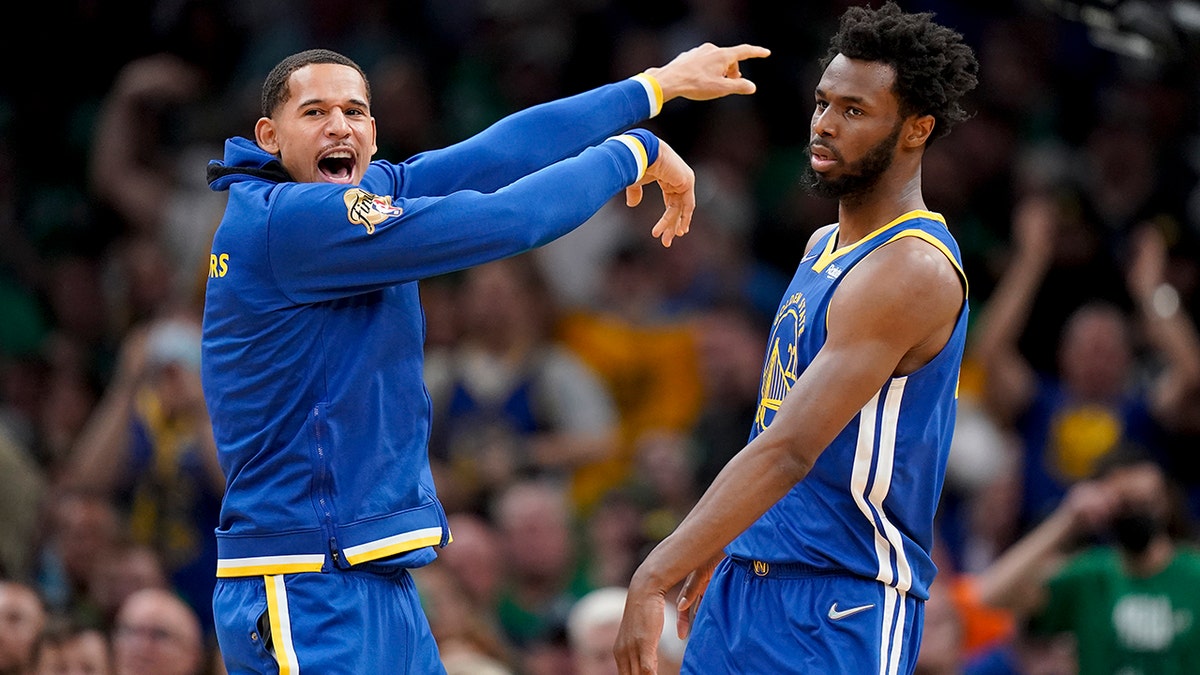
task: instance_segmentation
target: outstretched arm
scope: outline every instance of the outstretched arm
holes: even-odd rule
[[[721,48],[707,43],[680,54],[669,63],[629,79],[538,105],[505,117],[478,134],[446,148],[421,154],[406,161],[405,183],[387,192],[400,196],[438,196],[466,188],[488,193],[553,163],[571,156],[659,113],[663,104],[674,99],[709,100],[733,94],[752,94],[757,87],[740,73],[741,60],[767,57],[769,50],[748,44]]]

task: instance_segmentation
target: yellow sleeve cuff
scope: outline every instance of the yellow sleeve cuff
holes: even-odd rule
[[[638,171],[635,183],[642,179],[648,166],[648,155],[646,150],[641,141],[633,135],[627,134],[620,135],[611,137],[611,140],[615,140],[620,142],[628,148],[632,154],[638,166]]]
[[[650,113],[649,117],[653,118],[659,114],[663,105],[663,93],[660,84],[655,78],[644,73],[641,73],[632,77],[642,85],[648,96],[650,107]]]

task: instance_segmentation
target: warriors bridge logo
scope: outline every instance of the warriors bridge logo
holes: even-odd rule
[[[756,432],[762,432],[770,423],[786,395],[799,376],[798,350],[800,337],[804,333],[806,317],[806,302],[802,293],[795,293],[783,304],[773,322],[767,357],[763,369],[758,406],[754,421]]]
[[[377,196],[359,188],[353,188],[345,192],[343,198],[348,211],[349,222],[364,226],[368,234],[373,234],[376,226],[387,219],[401,215],[403,212],[401,208],[392,204],[392,198],[388,196]]]

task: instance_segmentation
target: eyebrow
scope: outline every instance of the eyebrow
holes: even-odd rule
[[[868,102],[865,98],[855,95],[842,95],[837,97],[839,100],[856,104],[867,104]],[[818,87],[815,91],[816,95],[822,98],[835,98],[828,95],[828,93]]]
[[[310,105],[314,105],[324,103],[324,99],[312,98],[299,103],[299,107],[306,107]],[[349,101],[354,105],[360,107],[367,107],[368,105],[364,100],[353,98]]]

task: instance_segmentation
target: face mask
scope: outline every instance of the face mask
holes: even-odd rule
[[[1126,552],[1134,556],[1138,556],[1145,552],[1153,538],[1157,535],[1162,528],[1157,519],[1147,511],[1138,509],[1130,509],[1120,513],[1113,518],[1110,526],[1113,537],[1117,545]]]

